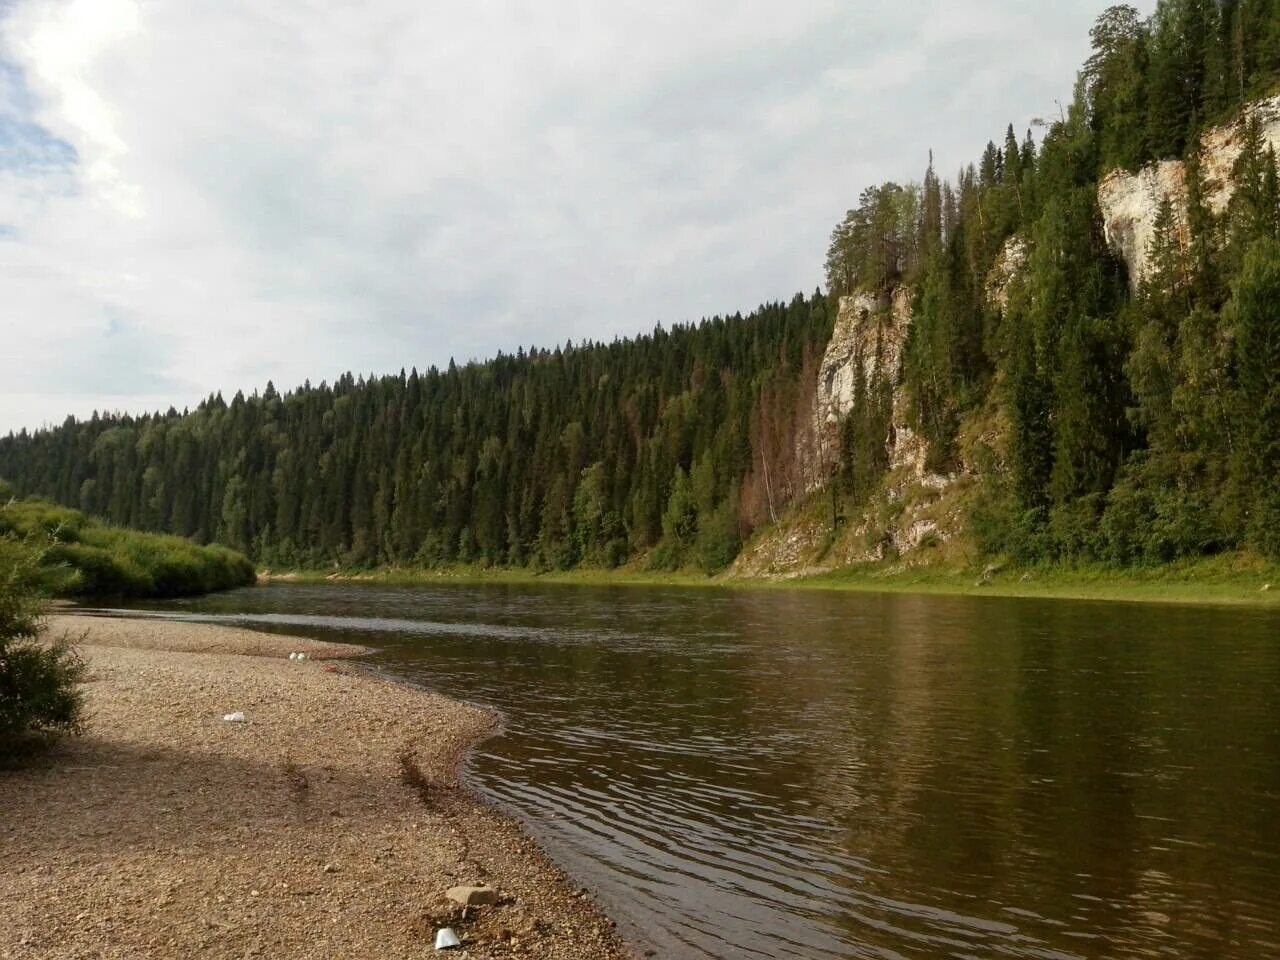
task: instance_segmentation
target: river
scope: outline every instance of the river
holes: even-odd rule
[[[274,584],[195,600],[148,605],[152,612],[369,644],[378,670],[502,711],[506,731],[474,752],[466,776],[482,794],[517,814],[567,870],[592,889],[630,935],[665,958],[1161,957],[1266,958],[1280,956],[1280,610],[794,591],[490,585],[390,587],[375,584]]]

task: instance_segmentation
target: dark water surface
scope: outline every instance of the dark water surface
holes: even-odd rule
[[[500,708],[508,731],[480,747],[469,773],[479,790],[522,814],[552,853],[661,956],[734,958],[985,957],[1280,957],[1280,612],[1265,610],[800,592],[506,586],[412,587],[278,584],[153,609],[376,646],[378,667],[451,695]]]

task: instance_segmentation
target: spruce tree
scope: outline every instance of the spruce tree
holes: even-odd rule
[[[1280,242],[1267,236],[1254,242],[1245,256],[1243,270],[1235,286],[1229,312],[1237,347],[1242,471],[1247,488],[1251,491],[1248,521],[1251,537],[1267,555],[1280,559]]]

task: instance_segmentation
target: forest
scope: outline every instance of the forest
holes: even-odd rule
[[[193,412],[136,417],[102,416],[0,441],[0,473],[20,487],[122,524],[224,543],[272,566],[479,563],[562,569],[580,564],[616,566],[636,552],[657,550],[659,563],[720,569],[736,555],[742,531],[764,520],[771,495],[779,505],[800,489],[790,438],[810,396],[802,396],[832,329],[825,295],[762,307],[750,315],[719,318],[630,340],[523,352],[480,363],[374,378],[352,377],[279,395],[272,385],[254,396],[211,397]]]
[[[1247,548],[1280,557],[1280,190],[1276,159],[1246,105],[1280,91],[1280,0],[1164,0],[1149,19],[1126,5],[1105,10],[1091,33],[1093,51],[1060,113],[1020,136],[1013,126],[949,181],[929,164],[921,182],[869,186],[831,233],[824,292],[630,339],[524,350],[492,360],[378,377],[345,375],[332,384],[207,399],[196,410],[136,416],[110,413],[0,440],[0,474],[24,494],[44,496],[116,523],[226,544],[271,567],[479,564],[555,569],[642,561],[655,568],[722,570],[752,533],[813,492],[812,475],[852,514],[869,498],[886,466],[884,418],[857,408],[841,432],[838,463],[815,465],[801,440],[811,426],[816,375],[841,295],[909,289],[914,307],[900,390],[937,471],[958,469],[957,437],[966,420],[995,405],[1008,421],[1008,462],[984,467],[969,526],[981,554],[1031,561],[1086,559],[1122,564],[1153,563]],[[1136,290],[1104,237],[1097,188],[1107,173],[1165,159],[1185,160],[1188,203],[1162,207],[1150,253],[1152,269]],[[1243,148],[1231,174],[1235,189],[1224,210],[1209,204],[1201,154],[1201,133],[1230,121],[1243,124]],[[1001,307],[985,296],[988,278],[1013,239],[1027,252]]]

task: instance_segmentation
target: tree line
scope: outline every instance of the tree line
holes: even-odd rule
[[[210,397],[193,411],[138,416],[106,414],[0,440],[0,473],[20,488],[130,526],[223,543],[272,566],[479,563],[562,569],[581,564],[614,566],[641,552],[660,565],[720,569],[733,559],[744,536],[804,490],[793,438],[808,425],[816,367],[832,329],[826,296],[817,294],[761,307],[747,316],[718,317],[632,339],[521,351],[485,362],[381,377],[344,377],[280,394],[271,384],[252,396]]]

